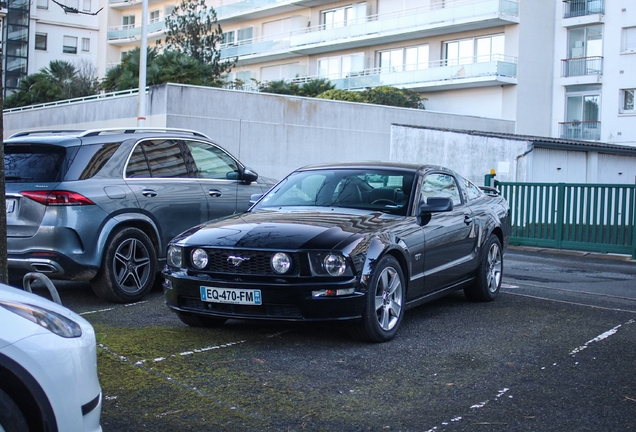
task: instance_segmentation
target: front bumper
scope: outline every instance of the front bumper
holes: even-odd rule
[[[215,317],[280,321],[336,321],[357,320],[361,318],[366,299],[365,289],[356,277],[343,281],[325,283],[319,282],[285,283],[281,281],[268,281],[264,278],[256,282],[233,281],[214,279],[206,279],[190,276],[183,272],[163,271],[162,275],[167,282],[163,284],[167,307],[176,312],[186,312]],[[201,301],[201,286],[225,289],[229,288],[240,289],[257,289],[261,291],[262,305],[242,305]],[[352,294],[328,297],[313,297],[312,292],[328,289],[337,290],[352,289],[354,290]]]

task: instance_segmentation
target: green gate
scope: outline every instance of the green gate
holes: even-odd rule
[[[495,182],[496,186],[510,204],[512,228],[511,235],[511,244],[591,251],[595,252],[629,254],[636,260],[636,185],[537,183]]]

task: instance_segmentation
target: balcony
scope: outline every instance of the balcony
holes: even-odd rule
[[[604,14],[604,0],[564,0],[564,13],[563,18],[569,18],[578,17],[596,14]]]
[[[125,25],[121,26],[109,27],[107,34],[108,41],[113,44],[122,43],[128,43],[132,41],[140,40],[141,36],[141,25],[138,26],[134,25]],[[165,28],[165,22],[162,20],[147,24],[147,30],[148,38],[151,39],[163,35]]]
[[[333,3],[333,0],[216,0],[212,5],[216,12],[218,20],[221,24],[256,19],[260,19],[276,15],[283,14],[325,4]]]
[[[242,41],[239,46],[225,47],[221,45],[221,58],[239,57],[238,65],[242,65],[303,55],[315,54],[376,45],[382,43],[396,42],[478,29],[490,28],[519,22],[517,1],[505,0],[458,1],[447,2],[444,8],[435,9],[428,6],[392,13],[368,16],[361,19],[333,24],[328,28],[323,25],[305,28],[287,33]]]
[[[601,121],[576,121],[574,122],[559,122],[559,137],[564,139],[585,140],[601,140]]]
[[[511,85],[516,84],[517,65],[514,57],[496,55],[485,58],[478,58],[460,59],[453,65],[449,65],[446,60],[430,62],[427,67],[418,69],[413,65],[405,65],[400,67],[376,68],[353,72],[347,74],[311,76],[294,79],[293,81],[298,83],[320,78],[327,78],[337,89],[354,90],[361,90],[368,87],[391,86],[407,88],[417,91],[432,91],[491,86]]]
[[[603,57],[599,56],[593,56],[591,57],[585,57],[565,59],[562,60],[562,77],[566,77],[590,75],[602,75],[603,71]]]

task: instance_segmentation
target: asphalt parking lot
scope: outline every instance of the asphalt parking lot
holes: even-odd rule
[[[83,284],[61,284],[60,295],[64,304],[87,318],[95,327],[98,339],[98,364],[104,399],[102,421],[104,431],[557,431],[636,431],[636,262],[581,254],[560,254],[514,249],[505,256],[504,283],[501,295],[493,304],[470,303],[461,292],[407,312],[398,337],[387,344],[367,344],[354,341],[340,327],[231,321],[220,329],[196,329],[185,326],[164,306],[162,292],[152,292],[145,301],[130,305],[111,305],[100,300]]]

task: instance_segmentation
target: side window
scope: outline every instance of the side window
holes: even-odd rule
[[[482,191],[476,186],[473,183],[466,179],[463,179],[464,189],[466,193],[469,202],[479,198],[483,195]]]
[[[434,173],[426,176],[423,182],[420,194],[420,202],[426,202],[429,197],[447,197],[452,199],[454,207],[461,204],[459,192],[455,178],[449,175],[440,173]]]
[[[186,141],[186,144],[192,158],[194,167],[194,176],[198,178],[211,179],[237,179],[239,170],[237,162],[228,154],[219,148],[203,142],[191,141]]]
[[[153,140],[141,142],[137,145],[132,154],[125,174],[129,178],[142,177],[165,178],[185,178],[189,177],[187,168],[178,141],[174,140]]]

